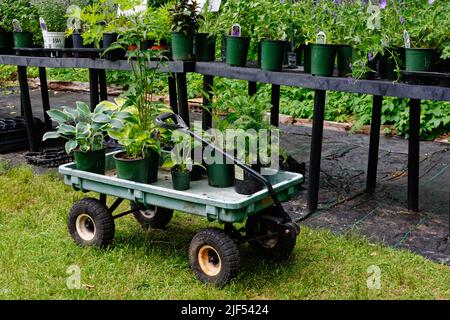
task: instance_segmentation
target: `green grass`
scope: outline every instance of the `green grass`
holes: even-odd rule
[[[11,168],[5,163],[0,163],[0,299],[382,299],[450,299],[450,269],[446,266],[436,264],[412,253],[370,244],[365,240],[351,236],[339,237],[327,231],[303,228],[298,240],[296,249],[290,260],[282,264],[276,264],[256,258],[246,244],[242,246],[242,269],[240,275],[229,285],[221,289],[202,284],[195,279],[188,266],[187,249],[194,234],[207,226],[204,220],[191,216],[177,213],[166,231],[144,231],[130,216],[117,220],[115,243],[109,249],[79,248],[71,239],[66,229],[66,216],[73,203],[84,196],[65,186],[58,174],[34,175],[30,167],[22,166]],[[82,289],[70,290],[66,287],[67,267],[77,264],[81,269]],[[367,270],[370,265],[377,265],[381,270],[381,290],[368,290],[366,283],[368,277]]]

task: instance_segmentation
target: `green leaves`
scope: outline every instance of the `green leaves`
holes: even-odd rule
[[[65,113],[61,111],[56,109],[52,109],[52,110],[47,111],[47,113],[51,119],[59,124],[63,124],[64,123],[70,119],[70,116]]]

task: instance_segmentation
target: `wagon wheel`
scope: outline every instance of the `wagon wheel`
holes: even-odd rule
[[[146,209],[144,208],[138,211],[133,213],[135,218],[142,226],[145,229],[153,228],[154,229],[164,229],[169,222],[172,218],[173,214],[173,210],[168,209],[154,206]],[[131,202],[131,209],[138,209],[142,207],[134,202]]]
[[[115,228],[114,220],[107,207],[103,203],[96,199],[90,198],[85,198],[75,203],[70,211],[68,219],[68,228],[71,235],[77,244],[84,246],[91,246],[104,247],[110,244],[114,238]]]
[[[214,284],[218,286],[222,286],[226,284],[232,279],[238,275],[240,266],[240,259],[238,247],[232,238],[221,229],[213,228],[208,228],[196,234],[190,244],[189,253],[190,266],[197,278],[202,282]]]
[[[278,260],[284,260],[288,258],[292,252],[296,244],[296,236],[282,234],[278,232],[278,223],[269,219],[265,219],[259,214],[248,217],[245,228],[248,241],[249,244],[252,249],[261,254],[267,258]]]

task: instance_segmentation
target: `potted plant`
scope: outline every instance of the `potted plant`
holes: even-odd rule
[[[197,32],[199,27],[199,23],[203,18],[198,12],[198,5],[195,0],[191,2],[188,0],[181,0],[180,2],[175,4],[170,10],[171,18],[172,42],[172,54],[174,60],[193,60],[193,46],[194,36]]]
[[[405,18],[405,29],[408,33],[405,33],[405,62],[407,71],[432,71],[435,66],[438,55],[437,50],[448,44],[449,39],[448,22],[448,2],[436,1],[414,1],[410,4],[399,8],[400,14]]]
[[[14,45],[13,40],[13,34],[12,36],[13,27],[11,21],[16,17],[16,13],[11,9],[11,3],[15,0],[0,0],[0,52],[4,52],[8,53],[12,49]]]
[[[14,47],[19,48],[30,48],[34,46],[34,38],[38,38],[36,34],[39,28],[39,18],[36,9],[32,6],[28,0],[15,0],[10,2],[9,8],[14,14],[15,19],[10,22],[14,29],[13,35],[14,43]]]
[[[41,25],[44,43],[44,48],[65,48],[65,32],[67,25],[67,21],[65,16],[67,8],[66,7],[66,3],[59,0],[33,0],[32,5],[36,10],[39,17],[42,18]]]
[[[104,143],[105,133],[109,126],[109,122],[120,122],[130,116],[125,113],[118,113],[116,109],[110,107],[111,105],[105,102],[100,103],[92,113],[87,105],[83,102],[76,102],[76,108],[65,107],[61,110],[57,109],[52,109],[47,112],[51,119],[58,124],[57,131],[47,132],[43,137],[43,141],[49,139],[62,138],[67,140],[65,147],[67,154],[74,153],[75,161],[77,169],[99,174],[104,174],[105,170],[105,150]]]
[[[197,61],[215,61],[216,41],[216,33],[217,19],[215,12],[211,12],[210,7],[210,2],[211,1],[207,0],[203,6],[202,15],[205,18],[200,21],[200,27],[198,32],[195,37],[195,56]]]
[[[281,71],[287,50],[289,44],[287,40],[292,34],[292,22],[289,13],[291,9],[291,2],[288,1],[281,3],[270,1],[264,1],[259,4],[258,17],[261,22],[255,26],[254,31],[259,41],[261,41],[261,69],[272,71]]]
[[[116,166],[119,178],[145,183],[152,183],[157,181],[160,154],[162,145],[169,140],[170,134],[168,130],[158,128],[155,123],[155,117],[162,113],[170,111],[161,104],[154,101],[153,97],[156,74],[160,64],[163,63],[163,57],[160,52],[151,50],[139,51],[129,51],[128,58],[132,68],[132,75],[130,88],[124,95],[125,99],[120,101],[119,108],[132,114],[133,116],[127,120],[123,126],[116,127],[113,122],[108,132],[110,137],[117,140],[124,147],[125,151],[115,155]],[[153,68],[147,65],[153,60],[158,61]],[[130,42],[124,46],[128,46],[133,42]]]
[[[173,6],[173,1],[169,1],[155,9],[155,8],[149,6],[143,17],[144,25],[146,28],[144,32],[145,36],[143,48],[146,49],[159,50],[163,50],[167,52],[169,49],[169,41],[171,37],[171,33],[170,10]],[[144,43],[147,41],[147,44]]]
[[[174,134],[175,145],[171,152],[171,156],[167,158],[162,167],[171,171],[173,188],[179,191],[184,191],[190,189],[190,184],[193,170],[194,166],[198,166],[204,168],[202,164],[195,162],[192,158],[192,153],[194,142],[194,140],[187,134],[178,135]]]

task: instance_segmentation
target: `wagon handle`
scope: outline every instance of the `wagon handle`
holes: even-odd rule
[[[189,128],[184,121],[179,115],[172,113],[165,113],[158,116],[155,120],[156,124],[160,127],[162,128],[174,130],[181,129],[188,130]],[[175,123],[169,123],[166,121],[170,119]]]

